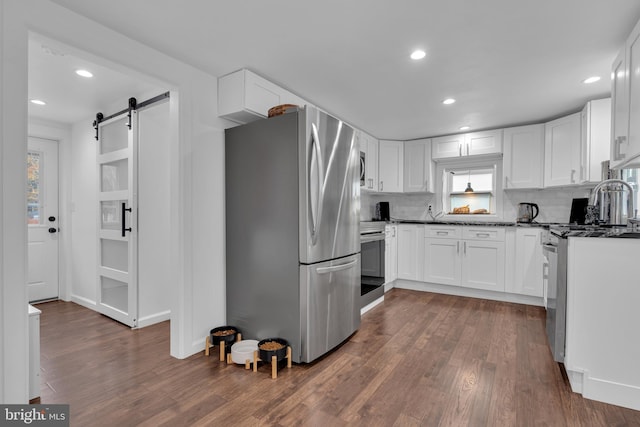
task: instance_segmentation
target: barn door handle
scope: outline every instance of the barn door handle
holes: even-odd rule
[[[126,208],[126,203],[122,201],[121,206],[122,204],[121,217],[121,236],[124,237],[126,232],[131,232],[132,228],[131,227],[127,228],[125,228],[125,224],[126,216],[125,212],[132,212],[132,208]]]

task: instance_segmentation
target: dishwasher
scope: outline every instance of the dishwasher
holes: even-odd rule
[[[566,315],[566,262],[567,258],[566,253],[567,239],[559,237],[551,231],[549,234],[549,240],[543,244],[543,252],[545,260],[544,265],[544,271],[545,289],[544,296],[546,312],[546,332],[550,347],[555,361],[564,363]],[[564,257],[561,256],[560,252],[561,246],[564,246]],[[564,266],[560,265],[561,258],[564,258]]]

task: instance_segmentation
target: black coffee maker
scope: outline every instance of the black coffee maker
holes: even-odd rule
[[[389,221],[390,219],[390,211],[389,202],[377,202],[375,208],[375,216],[373,219],[377,221]]]

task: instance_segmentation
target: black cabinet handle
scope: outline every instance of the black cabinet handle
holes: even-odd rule
[[[125,228],[125,224],[126,216],[125,212],[132,212],[132,208],[126,208],[126,203],[122,201],[121,206],[122,204],[121,217],[121,237],[125,237],[126,230],[127,231],[131,232],[132,228],[131,227],[127,228]]]

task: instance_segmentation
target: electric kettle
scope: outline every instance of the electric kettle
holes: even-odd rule
[[[539,209],[537,204],[533,203],[528,203],[524,202],[518,204],[518,212],[517,223],[531,223],[537,217],[539,213]]]

